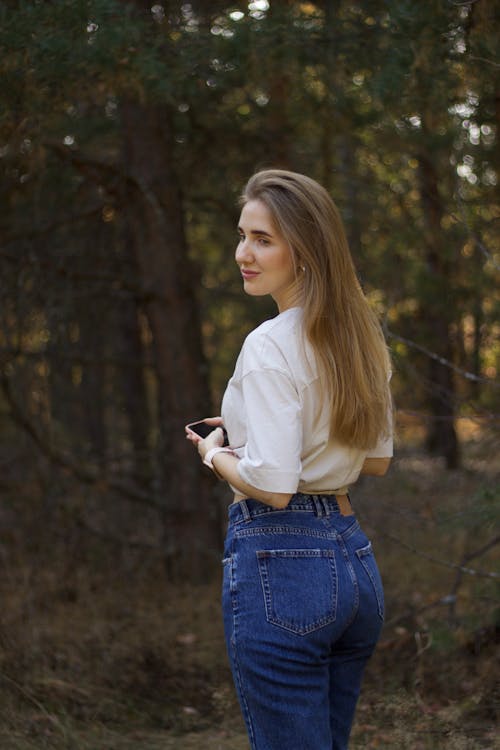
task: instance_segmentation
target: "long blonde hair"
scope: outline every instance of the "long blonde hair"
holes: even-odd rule
[[[261,200],[270,211],[277,228],[289,244],[297,268],[305,333],[316,355],[320,378],[326,390],[331,416],[331,435],[344,444],[364,450],[374,447],[379,437],[389,430],[390,398],[388,379],[390,367],[389,355],[379,321],[369,305],[359,283],[339,212],[326,190],[311,178],[293,172],[272,169],[258,172],[248,182],[242,196],[242,204],[252,200]]]

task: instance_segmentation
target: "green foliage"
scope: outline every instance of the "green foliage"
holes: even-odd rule
[[[61,165],[62,150],[46,151],[54,142],[94,160],[118,163],[122,142],[120,106],[124,98],[167,109],[174,125],[173,158],[188,214],[193,259],[198,260],[203,277],[204,308],[211,319],[207,344],[214,357],[214,390],[219,393],[245,326],[243,319],[257,320],[261,310],[235,301],[239,279],[225,271],[232,253],[237,194],[249,173],[258,166],[280,163],[313,174],[331,189],[343,212],[365,289],[377,297],[392,329],[435,350],[441,343],[428,340],[434,318],[448,317],[449,332],[473,325],[478,331],[470,346],[452,345],[454,363],[481,376],[496,369],[498,361],[486,332],[496,313],[492,295],[495,268],[480,248],[492,248],[495,240],[493,84],[489,66],[494,52],[494,25],[486,10],[474,6],[434,3],[427,7],[409,2],[353,4],[274,4],[268,12],[249,13],[245,5],[240,18],[222,3],[204,11],[187,5],[169,10],[113,0],[65,0],[59,3],[24,2],[3,11],[0,40],[2,82],[0,132],[3,141],[4,185],[12,211],[9,220],[20,223],[36,201],[38,225],[49,224],[62,195],[77,201],[88,175],[76,174],[70,160]],[[394,381],[399,402],[412,409],[426,404],[425,388],[415,387],[415,379],[403,373],[422,367],[426,360],[409,349],[394,352],[403,365]],[[441,221],[437,234],[426,227],[425,189],[420,176],[422,158],[430,159],[436,172]],[[478,397],[494,409],[497,401],[485,387],[471,394],[460,384],[461,398]],[[222,353],[219,341],[235,324],[240,332]],[[222,289],[228,291],[225,324],[217,322]],[[428,264],[431,237],[441,261],[441,271]],[[100,176],[101,189],[108,190],[109,181]],[[119,234],[122,213],[114,212]]]
[[[394,362],[393,386],[402,425],[411,412],[426,413],[425,432],[444,430],[458,417],[492,422],[499,409],[498,299],[496,294],[498,222],[494,58],[497,25],[489,4],[388,2],[346,3],[271,3],[269,10],[251,10],[247,4],[156,4],[110,0],[64,0],[60,2],[24,2],[0,4],[0,177],[2,256],[8,266],[0,281],[3,319],[1,345],[17,378],[19,397],[63,444],[88,445],[90,438],[82,426],[85,383],[103,384],[103,421],[116,443],[107,447],[112,455],[132,450],[130,392],[137,393],[127,361],[137,362],[147,388],[151,415],[157,411],[157,377],[145,313],[152,290],[145,288],[130,249],[130,228],[138,187],[130,177],[126,146],[135,135],[127,131],[123,114],[128,103],[141,108],[144,118],[158,123],[157,147],[171,168],[182,199],[182,224],[194,269],[190,294],[199,301],[213,396],[216,406],[244,336],[251,327],[275,311],[271,303],[244,298],[233,260],[239,191],[250,173],[261,166],[285,166],[310,174],[326,184],[342,211],[363,287],[387,326]],[[136,322],[142,355],[123,352],[130,340],[130,318]],[[60,425],[56,406],[78,417]],[[54,351],[66,361],[63,369],[49,365]],[[152,417],[147,440],[157,440],[158,426]],[[53,371],[62,375],[55,392],[49,396]],[[151,163],[146,186],[156,195]]]

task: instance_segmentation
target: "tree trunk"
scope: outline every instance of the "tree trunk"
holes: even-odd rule
[[[173,139],[169,114],[165,108],[123,100],[121,109],[124,139],[126,169],[135,198],[128,214],[138,265],[147,297],[145,309],[152,335],[152,348],[154,353],[158,394],[160,489],[164,510],[165,554],[168,574],[172,578],[199,575],[204,568],[204,560],[199,551],[213,546],[215,529],[209,504],[210,486],[201,473],[199,460],[191,444],[185,439],[184,426],[188,421],[211,414],[206,364],[202,353],[201,332],[196,293],[199,281],[188,258],[184,227],[183,207],[178,182],[172,164]]]
[[[102,468],[106,467],[107,451],[107,432],[105,423],[106,385],[106,369],[102,363],[105,350],[104,329],[99,323],[99,308],[83,308],[79,317],[80,338],[78,342],[83,361],[81,381],[79,388],[79,401],[82,412],[82,420],[83,430],[88,446],[88,455]]]
[[[117,374],[121,385],[121,391],[126,404],[130,441],[133,448],[133,464],[131,468],[138,482],[145,481],[150,487],[154,478],[154,467],[151,451],[153,446],[152,437],[158,427],[153,418],[153,411],[151,407],[151,401],[148,397],[146,360],[151,361],[151,348],[146,341],[141,326],[141,313],[140,300],[135,298],[126,298],[117,310],[117,318],[121,324],[121,329],[118,335],[117,349],[119,357],[126,363]],[[134,236],[132,235],[130,221],[123,226],[122,243],[123,257],[131,273],[140,274],[136,259]],[[126,185],[123,205],[134,205],[135,193]]]
[[[435,167],[428,154],[418,154],[420,189],[424,227],[425,256],[429,275],[427,294],[421,294],[425,304],[422,310],[427,347],[442,359],[452,363],[454,346],[451,333],[451,323],[454,310],[449,296],[451,291],[450,270],[446,250],[441,242],[443,209],[438,189],[438,180]],[[429,359],[429,377],[432,389],[429,402],[433,419],[427,435],[427,449],[434,455],[445,456],[447,468],[457,468],[460,462],[458,442],[454,423],[455,407],[455,387],[452,369],[444,362],[434,359]]]
[[[273,43],[268,50],[267,55],[264,80],[267,84],[269,95],[265,125],[265,138],[268,153],[272,155],[272,166],[285,169],[296,169],[293,141],[294,137],[292,121],[289,114],[290,110],[290,102],[294,86],[293,74],[291,70],[292,64],[288,47],[286,25],[289,21],[289,10],[292,0],[276,0],[271,4],[268,14],[267,24],[273,26]],[[263,62],[259,54],[254,60],[254,65],[257,70],[262,68]]]

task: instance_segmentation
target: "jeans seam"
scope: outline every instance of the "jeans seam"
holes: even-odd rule
[[[371,542],[365,547],[355,552],[358,559],[369,578],[372,584],[377,602],[377,608],[379,617],[384,621],[384,608],[382,604],[382,596],[373,574],[369,567],[364,560],[365,554],[360,554],[369,549],[369,554],[374,558]]]
[[[252,722],[251,715],[246,696],[240,671],[235,640],[231,644],[233,652],[233,659],[234,669],[238,683],[239,692],[241,697],[241,700],[244,706],[245,718],[248,730],[248,733],[252,749],[256,749],[256,744],[255,735]]]
[[[345,629],[346,631],[354,621],[359,609],[359,587],[355,570],[349,555],[349,553],[344,541],[343,535],[339,539],[339,544],[353,586],[354,594],[354,598],[352,610],[352,614],[347,623]]]
[[[241,538],[250,536],[267,535],[285,535],[305,536],[324,539],[335,542],[339,537],[339,535],[336,531],[329,529],[322,531],[304,528],[296,528],[288,526],[277,526],[263,527],[262,526],[244,529],[235,530],[235,538]]]
[[[360,530],[360,526],[358,521],[355,521],[347,530],[340,535],[344,541],[348,541],[352,536]]]
[[[230,641],[231,647],[233,654],[233,660],[234,670],[238,684],[238,687],[244,709],[245,720],[248,730],[248,734],[252,750],[256,750],[256,741],[250,712],[244,688],[239,665],[237,645],[237,621],[238,617],[237,608],[237,602],[236,598],[237,590],[234,579],[234,553],[230,565],[230,586],[232,609],[232,631]]]

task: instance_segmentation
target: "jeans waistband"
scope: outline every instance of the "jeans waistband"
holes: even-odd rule
[[[229,519],[231,523],[237,523],[241,521],[248,521],[256,517],[266,513],[287,513],[299,511],[312,512],[318,517],[342,513],[335,496],[336,495],[295,493],[285,508],[276,508],[253,499],[242,500],[229,506]]]

